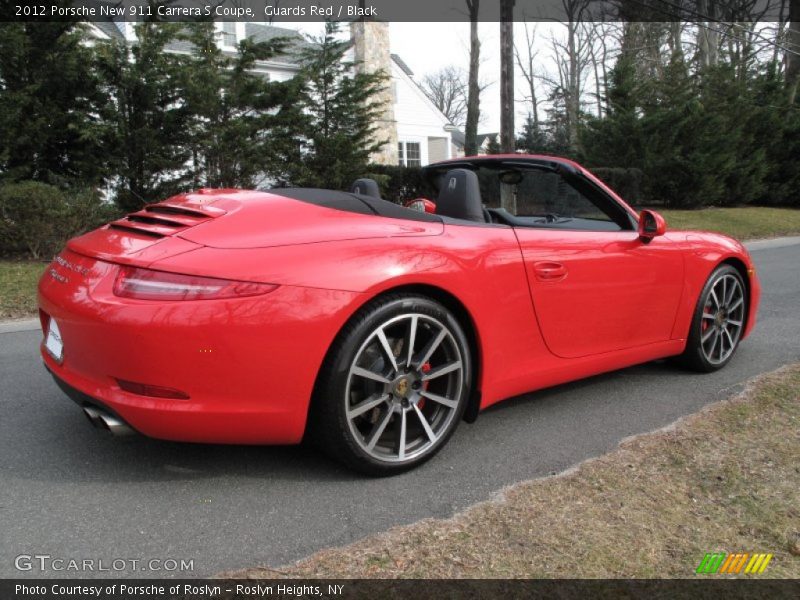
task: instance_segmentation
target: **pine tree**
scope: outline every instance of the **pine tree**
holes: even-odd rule
[[[382,112],[382,106],[376,95],[385,85],[387,74],[382,72],[363,72],[358,65],[344,59],[350,43],[336,38],[337,26],[335,22],[327,22],[324,36],[315,40],[302,52],[301,59],[303,67],[301,75],[304,87],[301,105],[308,118],[307,135],[302,161],[291,175],[292,184],[343,190],[355,179],[365,172],[371,154],[380,149],[387,140],[376,139],[377,128],[375,124]]]
[[[250,188],[275,182],[288,165],[297,162],[300,147],[299,134],[306,120],[298,104],[299,82],[292,80],[285,82],[270,81],[253,71],[257,61],[267,60],[286,49],[287,40],[279,37],[259,44],[249,39],[241,40],[236,56],[229,56],[218,47],[213,22],[187,24],[185,38],[194,46],[194,52],[186,61],[183,74],[186,93],[186,107],[191,116],[189,147],[195,167],[193,185],[212,187],[241,187]]]
[[[488,136],[486,152],[489,155],[494,155],[501,154],[501,146],[498,140],[497,134]]]
[[[548,152],[548,142],[544,131],[534,120],[533,115],[529,113],[526,118],[522,131],[516,142],[516,146],[519,151],[530,154],[538,154]]]
[[[640,90],[636,80],[636,70],[633,60],[626,54],[622,54],[609,74],[609,82],[605,102],[608,111],[604,118],[590,118],[582,133],[583,151],[582,160],[594,167],[611,167],[642,168],[644,160],[644,147],[645,143],[640,122],[641,111],[638,105]]]
[[[37,22],[4,23],[0,32],[0,177],[7,181],[34,180],[65,187],[72,187],[99,184],[104,178],[107,155],[102,145],[102,131],[97,116],[103,103],[99,90],[97,75],[93,68],[93,49],[83,43],[83,25],[69,22]]]
[[[103,87],[110,100],[105,116],[105,122],[111,141],[108,148],[115,159],[113,167],[116,178],[113,182],[116,203],[125,210],[131,211],[140,208],[144,203],[158,201],[178,192],[187,185],[189,177],[188,162],[190,158],[187,135],[190,115],[183,100],[182,75],[185,59],[183,55],[167,52],[164,48],[178,35],[181,25],[141,23],[136,28],[137,41],[130,45],[121,40],[98,45],[98,60],[103,81]]]

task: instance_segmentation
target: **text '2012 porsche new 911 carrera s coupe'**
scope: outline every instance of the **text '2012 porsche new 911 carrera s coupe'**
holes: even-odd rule
[[[718,234],[667,230],[663,217],[652,211],[635,212],[599,180],[575,162],[547,156],[503,155],[450,160],[425,167],[436,200],[417,199],[409,208],[381,199],[374,180],[357,180],[350,192],[296,188],[257,191],[205,189],[167,199],[70,241],[45,272],[39,286],[43,361],[61,388],[82,407],[92,422],[118,433],[135,432],[166,440],[245,444],[292,444],[308,437],[351,467],[373,475],[399,472],[426,461],[444,445],[461,420],[474,421],[480,410],[513,395],[672,355],[698,371],[723,368],[753,327],[761,289],[750,257],[739,242]]]

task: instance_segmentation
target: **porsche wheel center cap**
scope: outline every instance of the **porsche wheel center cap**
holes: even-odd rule
[[[409,389],[409,382],[407,378],[401,377],[395,384],[394,389],[395,395],[404,398],[407,396]]]

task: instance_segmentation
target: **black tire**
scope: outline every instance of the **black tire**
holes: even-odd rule
[[[694,313],[684,353],[679,358],[681,363],[690,369],[701,372],[711,372],[721,369],[730,362],[738,347],[744,327],[749,304],[748,289],[739,271],[729,264],[722,264],[714,270],[701,291]],[[718,299],[718,306],[713,300],[712,291],[717,298],[716,290],[725,284],[733,285],[733,281],[737,282],[741,293],[741,302],[731,311],[727,311],[724,299]],[[715,328],[721,338],[717,346],[716,334],[708,328]],[[709,313],[709,308],[716,308],[715,314]],[[736,300],[727,303],[727,308],[733,305]],[[713,356],[720,347],[718,359]],[[713,341],[714,345],[709,353],[708,349]],[[736,327],[731,323],[739,323]]]
[[[461,325],[449,310],[437,302],[424,296],[398,293],[378,298],[365,306],[344,326],[329,351],[316,383],[309,416],[308,437],[314,444],[352,469],[371,476],[384,476],[399,473],[418,466],[433,457],[446,443],[462,419],[468,400],[472,383],[472,367],[470,347]],[[406,353],[410,340],[414,340],[411,358]],[[372,374],[385,377],[387,381],[373,381]],[[366,407],[389,396],[374,407]]]

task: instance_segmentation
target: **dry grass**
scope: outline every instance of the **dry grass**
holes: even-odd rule
[[[800,388],[800,364],[766,375],[737,397],[716,404],[661,431],[627,440],[615,451],[559,476],[526,482],[509,489],[498,500],[478,505],[448,520],[428,520],[370,537],[343,548],[324,550],[296,564],[276,570],[260,567],[223,575],[227,577],[416,578],[523,578],[548,577],[609,578],[692,577],[705,552],[722,551],[771,552],[775,556],[762,577],[800,578]]]
[[[46,267],[46,263],[35,261],[0,261],[0,319],[9,319],[33,316],[37,311],[36,298],[36,289],[39,278]]]
[[[800,210],[792,209],[757,207],[748,207],[744,208],[711,208],[699,210],[667,210],[661,211],[667,222],[668,229],[690,229],[720,232],[742,240],[800,234]]]

